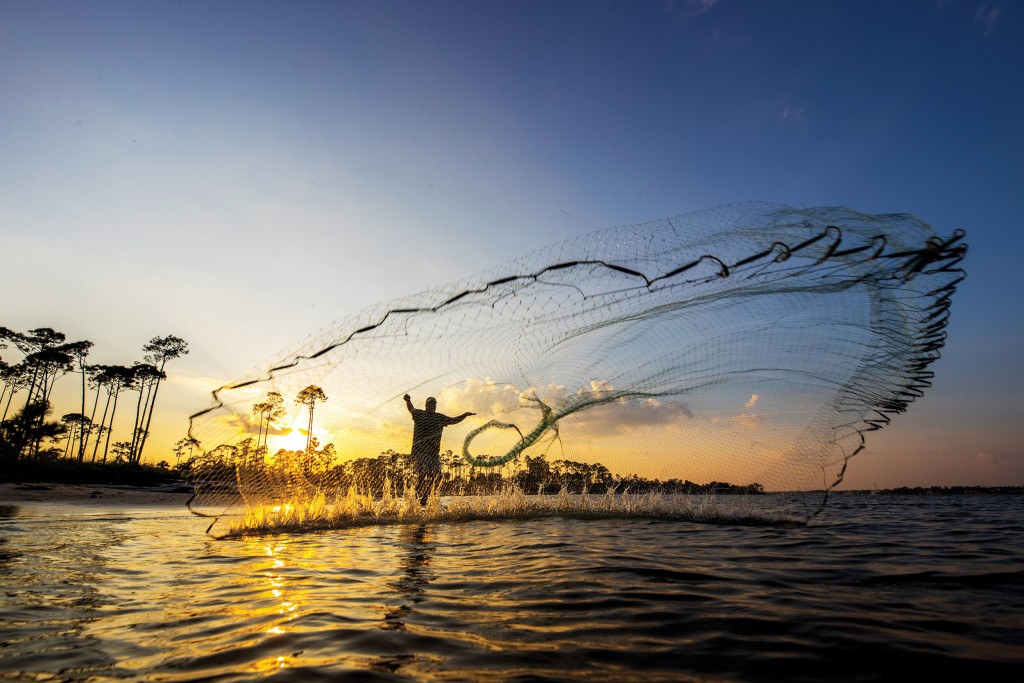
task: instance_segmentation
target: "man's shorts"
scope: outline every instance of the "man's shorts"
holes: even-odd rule
[[[440,458],[439,454],[430,455],[414,454],[414,469],[416,474],[420,476],[441,477],[441,472]]]

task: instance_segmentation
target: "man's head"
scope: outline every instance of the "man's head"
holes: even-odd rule
[[[428,412],[436,412],[437,400],[433,397],[428,397],[425,402],[425,407]]]

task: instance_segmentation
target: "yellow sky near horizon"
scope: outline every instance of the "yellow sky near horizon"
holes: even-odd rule
[[[735,435],[752,436],[772,414],[772,393],[761,391],[735,396],[727,410],[720,407],[704,413],[687,404],[662,401],[657,408],[635,400],[626,408],[619,407],[617,421],[605,405],[564,419],[558,440],[544,439],[527,454],[546,453],[549,458],[605,463],[615,474],[667,478],[676,477],[704,483],[713,479],[744,483],[744,476],[751,471],[764,472],[749,465],[730,469],[732,460],[744,464],[743,452],[784,461],[790,444],[778,437],[768,446],[754,438],[737,441]],[[955,430],[947,434],[914,413],[913,405],[909,414],[895,416],[896,427],[866,434],[867,449],[851,461],[843,488],[890,487],[904,485],[998,485],[995,475],[1003,465],[1000,452],[976,445],[976,436]],[[365,414],[339,406],[347,400],[340,394],[317,408],[314,433],[322,443],[334,442],[340,458],[373,457],[387,450],[407,452],[413,426],[399,396]],[[171,446],[187,434],[189,414],[210,403],[210,392],[223,384],[222,380],[179,373],[169,364],[169,376],[161,388],[144,460],[176,462]],[[464,434],[485,421],[484,415],[514,420],[522,428],[533,428],[538,412],[514,405],[522,392],[514,387],[489,383],[486,378],[457,384],[437,392],[442,413],[457,414],[465,410],[481,413],[481,417],[447,429],[441,448],[460,453]],[[285,398],[289,415],[278,422],[270,438],[270,449],[304,447],[307,410]],[[81,394],[76,375],[71,374],[56,382],[54,419],[66,412],[77,412]],[[134,414],[133,394],[123,394],[112,440],[128,439]],[[496,453],[509,444],[510,433],[483,435],[472,446],[473,453]],[[223,433],[228,440],[256,432],[255,419],[248,415],[249,424],[239,431],[237,422]],[[936,455],[950,458],[957,452],[955,469],[937,465]],[[933,470],[934,479],[912,480],[912,471]],[[945,442],[938,453],[927,443],[939,435]],[[420,408],[427,394],[416,394],[415,403]],[[786,468],[781,468],[779,488],[784,488]],[[740,456],[725,452],[736,444]],[[879,467],[879,458],[885,458],[886,467]]]
[[[565,416],[524,453],[604,465],[616,474],[666,479],[687,479],[701,483],[724,481],[737,484],[760,483],[773,490],[802,489],[821,485],[822,444],[808,444],[807,428],[816,407],[806,401],[797,418],[796,399],[778,403],[771,394],[749,392],[702,405],[671,398],[620,398]],[[593,403],[614,395],[615,387],[607,381],[595,380],[573,391],[556,384],[539,392],[477,377],[436,391],[440,412],[453,416],[472,411],[476,415],[446,429],[441,448],[461,454],[466,436],[492,419],[515,424],[525,436],[541,421],[542,412],[531,398],[538,396],[557,413],[581,401]],[[321,444],[334,443],[339,460],[374,457],[385,451],[409,452],[413,424],[401,398],[370,406],[351,395],[329,395],[329,400],[315,407],[313,433]],[[194,434],[205,446],[255,436],[259,428],[256,416],[224,409],[198,418]],[[279,449],[294,450],[305,448],[308,408],[285,399],[285,414],[269,429],[268,450],[271,454]],[[473,456],[500,456],[520,443],[520,435],[512,430],[490,429],[478,435],[469,447]],[[245,387],[242,398],[232,396],[232,389],[220,394],[234,408],[255,403],[262,395],[259,388]],[[414,395],[414,404],[421,409],[427,394]],[[830,462],[837,456],[833,448],[825,459]]]

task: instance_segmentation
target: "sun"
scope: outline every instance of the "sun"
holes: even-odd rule
[[[290,451],[304,451],[307,445],[307,422],[305,416],[295,419],[290,426],[285,428],[281,434],[271,435],[268,439],[268,446],[267,453],[272,454],[282,449]],[[319,443],[321,447],[330,441],[331,433],[327,430],[314,425],[313,436]]]
[[[302,451],[306,448],[307,442],[306,420],[297,417],[288,428],[287,426],[280,434],[272,435],[268,438],[268,453],[275,453],[280,450],[298,451]]]

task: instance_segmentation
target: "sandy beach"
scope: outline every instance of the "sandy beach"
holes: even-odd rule
[[[0,483],[0,504],[12,504],[28,502],[75,503],[121,505],[153,505],[166,506],[185,505],[191,495],[179,484],[175,484],[156,487],[141,487],[118,485],[86,485],[39,483]]]

